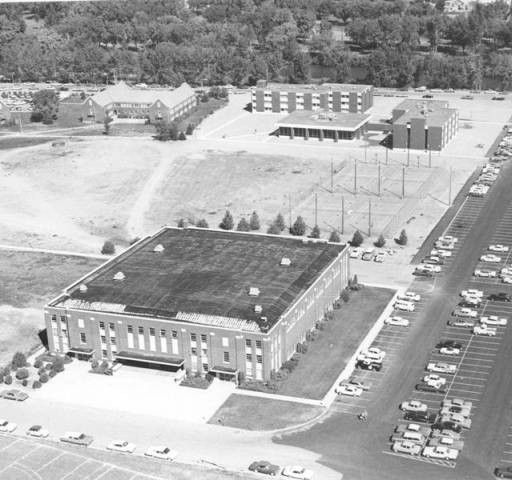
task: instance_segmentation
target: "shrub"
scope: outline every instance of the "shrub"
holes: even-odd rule
[[[7,385],[13,384],[12,383],[13,380],[11,375],[10,374],[8,375],[4,378],[4,383]]]
[[[285,230],[286,227],[283,215],[280,213],[278,213],[275,220],[274,219],[274,223],[276,226],[281,232]]]
[[[245,382],[246,376],[245,378],[245,373],[241,371],[239,371],[238,374],[238,384],[242,384]],[[207,376],[209,375],[208,373]]]
[[[104,242],[104,243],[101,250],[101,254],[107,255],[111,255],[115,253],[115,247],[112,241],[108,240]]]
[[[182,131],[181,131],[178,136],[178,140],[182,141],[186,140],[186,136],[184,132]]]
[[[105,369],[109,368],[109,364],[107,360],[103,360],[101,363],[100,367],[101,369]]]
[[[219,225],[219,229],[220,228],[224,230],[232,230],[234,226],[234,223],[233,218],[229,210],[227,210],[223,219]]]
[[[26,387],[28,385],[28,381],[27,379],[23,379],[22,382],[22,386]]]
[[[320,230],[318,226],[319,225],[315,225],[312,230],[309,236],[311,238],[320,238]]]
[[[246,219],[244,218],[242,218],[239,222],[236,229],[237,231],[241,231],[246,232],[250,231],[250,226]]]
[[[282,230],[279,229],[275,222],[271,224],[267,230],[268,235],[269,234],[278,235],[280,234]]]
[[[23,367],[25,367],[27,363],[26,358],[26,357],[23,353],[18,351],[13,355],[12,364],[13,369],[17,369]]]
[[[16,372],[16,374],[15,375],[18,380],[23,380],[28,378],[29,376],[29,371],[25,368],[19,368]]]
[[[52,378],[56,376],[57,372],[54,370],[50,370],[48,374],[49,378]]]
[[[185,226],[185,220],[182,218],[180,218],[177,223],[177,227],[180,228],[184,228]]]
[[[94,359],[93,359],[91,363],[92,370],[93,369],[94,369],[98,368],[99,364],[98,360]]]
[[[339,234],[334,230],[333,230],[330,235],[328,241],[331,242],[336,243],[340,243],[341,241]]]
[[[350,245],[354,247],[358,247],[359,246],[363,243],[364,239],[364,238],[359,230],[356,230],[353,236],[351,242],[350,240]]]
[[[196,226],[198,228],[209,228],[209,226],[206,220],[205,219],[201,219],[197,221]]]
[[[186,135],[192,135],[194,130],[194,126],[192,124],[188,124],[186,128]]]
[[[358,283],[358,279],[357,275],[354,275],[353,279],[349,282],[350,287],[348,287],[352,290],[357,291],[361,289],[361,284]]]
[[[341,300],[343,300],[345,303],[349,301],[350,297],[349,291],[344,289],[340,296]]]
[[[60,357],[56,357],[53,362],[52,367],[52,371],[56,372],[57,373],[64,371],[64,360]]]
[[[68,364],[72,363],[73,359],[73,358],[66,354],[65,356],[64,354],[63,360],[64,364]]]
[[[403,229],[400,234],[399,238],[394,240],[396,241],[396,243],[403,246],[407,245],[408,240],[407,235],[405,229]]]
[[[290,234],[297,236],[301,236],[305,234],[306,230],[306,225],[302,217],[298,216],[296,220],[292,226],[290,230]]]
[[[43,365],[38,369],[37,373],[40,375],[46,372],[46,370],[44,366]]]
[[[49,379],[49,377],[47,373],[44,373],[40,375],[39,381],[42,383],[47,383]]]
[[[334,313],[332,311],[328,311],[325,315],[325,320],[328,321],[333,320],[334,318]]]
[[[40,112],[32,112],[30,119],[31,122],[41,122],[43,119],[43,114]]]
[[[374,244],[376,247],[381,248],[385,246],[386,241],[383,235],[381,234],[378,238],[374,243]]]
[[[260,228],[260,222],[258,214],[257,215],[256,211],[253,211],[249,222],[250,230],[259,230]]]
[[[52,368],[52,363],[49,363],[45,365],[45,369],[48,371],[50,371]]]
[[[36,360],[33,365],[35,369],[40,369],[43,364],[41,360]]]
[[[5,366],[2,370],[2,374],[4,377],[9,375],[11,371],[11,369],[9,365],[7,366]]]
[[[212,383],[215,377],[211,373],[207,373],[205,376],[205,378],[208,383]],[[239,372],[239,374],[243,374],[243,372]]]
[[[133,245],[139,241],[140,239],[140,237],[134,237],[134,238],[130,240],[129,245]]]
[[[4,383],[4,379],[3,375],[0,375],[0,384],[3,384]]]
[[[32,388],[35,389],[41,388],[41,382],[36,380],[32,384]]]

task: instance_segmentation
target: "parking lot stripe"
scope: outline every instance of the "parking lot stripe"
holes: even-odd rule
[[[15,440],[7,445],[1,448],[0,447],[0,451],[1,451],[5,450],[9,448],[13,445],[19,442],[19,440],[15,439],[17,440]],[[1,435],[5,437],[7,436],[5,435]]]
[[[114,468],[113,466],[109,466],[109,468],[104,472],[98,476],[93,479],[94,480],[98,480],[102,478]]]
[[[36,471],[39,472],[46,467],[64,455],[66,454],[63,452],[61,453],[46,463],[38,468]]]
[[[73,473],[79,469],[84,465],[90,461],[91,460],[87,459],[80,464],[69,472],[63,477],[62,476],[61,480],[64,480],[71,475],[73,475]]]

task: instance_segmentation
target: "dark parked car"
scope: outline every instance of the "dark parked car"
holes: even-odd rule
[[[455,422],[451,421],[446,421],[442,422],[440,421],[432,425],[432,429],[435,430],[451,430],[459,434],[462,430],[462,426],[459,424]]]
[[[431,99],[434,97],[432,94],[426,94],[422,96],[422,98]]]
[[[248,470],[252,471],[273,476],[279,475],[280,471],[280,467],[271,463],[267,461],[262,460],[260,461],[256,461],[251,463]]]
[[[465,95],[460,98],[462,99],[469,100],[473,100],[474,98],[473,96],[469,95]]]
[[[510,302],[512,299],[510,295],[504,292],[500,292],[498,293],[494,293],[490,294],[488,298],[492,301],[503,301]]]
[[[496,96],[492,97],[492,100],[496,100],[501,101],[505,100],[505,97],[503,96]]]
[[[454,340],[441,340],[435,347],[439,349],[445,347],[449,347],[453,348],[462,349],[462,345],[461,343]]]
[[[415,386],[416,390],[426,392],[439,393],[443,394],[447,391],[441,387],[442,388],[437,388],[424,382],[423,382],[421,383],[420,383]]]
[[[367,370],[371,370],[380,371],[382,367],[382,363],[368,360],[359,360],[356,364],[356,368],[359,368]]]
[[[494,475],[497,477],[501,478],[512,479],[512,467],[508,466],[510,467],[496,467],[494,471]]]
[[[418,270],[416,269],[413,273],[413,275],[418,276],[431,277],[433,276],[433,272],[426,270]]]
[[[436,413],[422,412],[415,412],[407,411],[404,416],[404,419],[409,421],[425,423],[431,423],[435,422],[437,415]]]

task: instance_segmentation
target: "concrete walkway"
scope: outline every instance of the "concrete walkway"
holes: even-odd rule
[[[101,259],[107,261],[110,257],[105,255],[84,253],[70,251],[60,250],[45,249],[41,248],[27,247],[8,245],[4,244],[0,244],[0,250],[14,251],[21,252],[38,253],[55,254],[53,255],[71,256],[84,258],[88,258]]]

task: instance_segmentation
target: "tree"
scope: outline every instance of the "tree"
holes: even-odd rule
[[[257,215],[256,211],[253,211],[249,222],[250,230],[259,230],[260,228],[260,222],[258,214]]]
[[[26,357],[23,353],[18,351],[13,355],[12,362],[12,368],[15,370],[19,368],[25,367],[27,363],[26,358]]]
[[[269,234],[278,235],[283,231],[277,226],[276,222],[273,222],[269,227],[267,230],[268,235]]]
[[[219,229],[220,228],[224,230],[232,230],[234,227],[234,221],[232,216],[229,210],[227,210],[223,219],[219,225]]]
[[[306,230],[306,225],[302,217],[300,216],[299,215],[290,229],[290,234],[297,236],[301,236],[305,234]]]
[[[184,132],[182,130],[179,134],[178,139],[179,140],[181,141],[186,140],[186,136]]]
[[[108,115],[106,115],[104,119],[104,133],[105,135],[109,135],[110,133],[110,124],[112,123],[113,119],[113,118]]]
[[[64,371],[64,360],[60,357],[55,357],[52,363],[52,371],[56,372],[56,373]]]
[[[57,119],[58,106],[59,104],[58,96],[55,90],[51,89],[46,89],[34,93],[32,98],[33,106],[33,112],[41,115],[42,122],[46,124],[50,124]]]
[[[320,230],[318,226],[319,225],[315,225],[312,230],[309,236],[311,238],[320,238]]]
[[[154,138],[160,141],[167,141],[171,140],[175,141],[178,140],[179,134],[177,123],[173,122],[162,121],[155,124],[156,134]]]
[[[112,241],[108,240],[106,240],[103,245],[101,251],[102,254],[105,255],[111,255],[115,253],[115,246]]]
[[[29,372],[27,368],[18,368],[15,375],[18,380],[23,380],[29,377]]]
[[[407,235],[405,230],[404,228],[401,232],[399,238],[395,240],[398,244],[403,246],[407,245],[408,240]]]
[[[239,231],[247,232],[251,230],[250,225],[245,218],[242,218],[239,222],[237,226],[236,230]]]
[[[280,230],[280,232],[284,231],[286,227],[283,215],[280,213],[278,213],[275,220],[274,221],[275,226]]]
[[[192,135],[194,131],[194,125],[190,124],[188,124],[186,128],[186,135]]]
[[[374,245],[379,248],[383,248],[386,242],[386,241],[383,235],[381,234],[375,242]]]
[[[359,246],[363,243],[364,239],[364,238],[360,231],[358,230],[357,229],[353,235],[351,242],[350,240],[350,245],[354,247],[358,247]]]
[[[328,241],[331,242],[336,243],[340,243],[341,241],[339,234],[334,230],[331,233]]]
[[[185,220],[182,218],[180,218],[177,223],[177,227],[180,228],[184,228],[185,226]]]
[[[196,223],[196,227],[199,228],[209,228],[209,226],[206,220],[204,218],[199,220]]]

